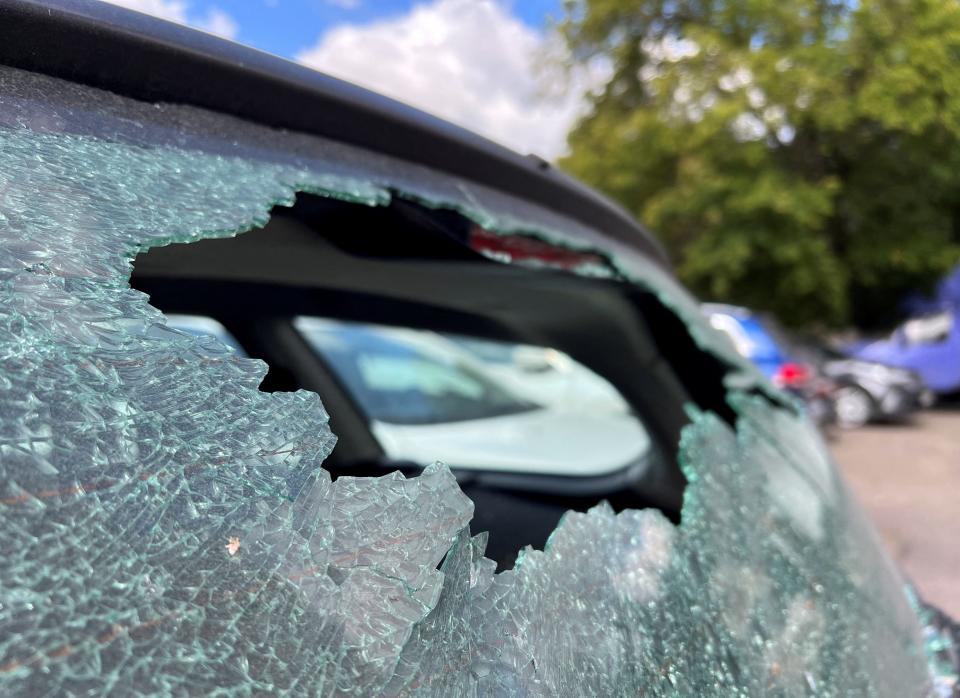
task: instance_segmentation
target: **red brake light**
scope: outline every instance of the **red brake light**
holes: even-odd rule
[[[567,249],[524,235],[502,235],[490,232],[478,226],[473,226],[470,234],[469,245],[473,250],[492,258],[510,262],[526,262],[535,261],[551,267],[570,270],[589,265],[607,266],[606,260],[598,254]]]
[[[785,362],[779,368],[773,378],[774,383],[781,387],[799,387],[807,383],[811,377],[811,372],[809,368],[802,364],[791,362]]]

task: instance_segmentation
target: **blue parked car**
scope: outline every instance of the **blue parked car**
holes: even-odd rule
[[[799,398],[806,406],[811,419],[822,425],[835,421],[835,409],[831,394],[834,388],[833,384],[822,376],[814,366],[796,359],[782,343],[777,341],[771,318],[764,318],[747,308],[719,303],[706,303],[701,306],[712,326],[720,331],[732,342],[738,353],[752,361],[774,384]]]
[[[790,360],[786,353],[775,341],[757,315],[744,307],[715,303],[705,303],[702,307],[712,326],[722,332],[732,342],[738,353],[749,359],[769,378],[775,382],[782,382],[778,379],[784,365],[788,364]]]
[[[854,347],[850,352],[857,358],[879,362],[916,371],[932,391],[941,395],[960,391],[960,311],[956,308],[910,319],[899,326],[888,338]]]

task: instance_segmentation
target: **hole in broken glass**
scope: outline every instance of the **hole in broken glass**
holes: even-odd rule
[[[904,607],[902,591],[840,487],[825,487],[834,472],[802,419],[754,399],[739,399],[737,434],[712,414],[697,414],[684,435],[683,462],[691,477],[683,526],[675,529],[655,511],[613,513],[602,506],[563,519],[546,552],[531,552],[514,571],[494,577],[482,537],[467,537],[471,508],[445,469],[428,468],[420,478],[341,478],[332,484],[317,470],[332,441],[319,400],[307,393],[257,393],[260,367],[169,336],[132,338],[117,328],[118,317],[156,321],[143,296],[124,288],[129,246],[195,238],[196,231],[235,231],[265,219],[267,201],[288,201],[298,174],[251,162],[168,148],[134,149],[89,138],[49,137],[20,129],[1,133],[3,170],[15,190],[3,205],[6,222],[4,279],[12,302],[5,305],[3,420],[3,591],[0,612],[0,684],[4,694],[309,692],[321,695],[497,694],[606,695],[805,695],[822,688],[838,695],[920,695],[927,684],[914,614]],[[566,297],[541,273],[538,294],[520,288],[505,268],[483,286],[485,305],[502,311],[496,320],[452,305],[471,277],[461,266],[424,307],[414,327],[430,327],[441,317],[447,330],[560,350],[612,382],[643,418],[653,441],[669,451],[681,426],[663,395],[685,393],[682,381],[661,372],[643,333],[611,334],[638,306],[586,285]],[[390,324],[398,309],[369,287],[364,294],[321,294],[349,320]],[[299,287],[245,280],[259,292],[231,314],[258,316],[276,299],[305,302],[290,317],[314,314]],[[563,334],[548,322],[551,303],[541,303],[542,318],[529,315],[528,296],[550,292],[554,306],[568,304],[585,336]],[[344,254],[364,257],[369,235],[387,237],[398,229],[344,226],[338,245]],[[323,268],[309,258],[283,262],[305,280],[326,273],[343,286],[354,267]],[[268,337],[293,368],[305,342],[281,322]],[[411,291],[441,258],[435,241],[413,256],[425,263],[400,286]],[[161,274],[134,281],[155,288],[159,307],[176,309]],[[225,280],[238,257],[213,255],[193,271],[217,267]],[[217,294],[204,272],[183,278],[184,288]],[[671,308],[680,307],[668,279],[650,281]],[[395,236],[389,280],[412,239]],[[58,86],[45,84],[37,96],[45,114]],[[18,80],[4,101],[0,110],[17,109]],[[76,85],[77,98],[99,115],[97,101]],[[253,250],[260,268],[273,257],[270,245]],[[669,478],[644,492],[681,492]],[[793,470],[815,487],[799,490]],[[445,554],[442,578],[433,569]]]
[[[154,248],[136,258],[131,285],[150,294],[152,304],[167,313],[169,325],[187,333],[214,336],[241,353],[264,360],[270,366],[261,391],[308,389],[321,395],[339,443],[323,465],[335,476],[378,476],[397,470],[410,476],[436,460],[450,467],[475,506],[473,529],[490,532],[486,555],[508,569],[526,544],[541,550],[566,510],[584,511],[604,500],[616,510],[658,508],[677,521],[685,482],[674,464],[679,431],[688,419],[681,406],[692,399],[660,352],[665,330],[652,333],[645,314],[650,300],[625,283],[549,271],[547,263],[577,261],[542,244],[509,244],[529,261],[531,255],[545,255],[543,268],[535,270],[491,262],[486,255],[493,239],[487,233],[484,250],[471,249],[477,227],[456,213],[425,209],[405,201],[377,209],[303,195],[292,209],[276,209],[267,227],[233,238]]]

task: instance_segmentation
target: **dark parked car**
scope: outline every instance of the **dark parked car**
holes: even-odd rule
[[[741,354],[752,361],[779,387],[793,393],[807,404],[812,418],[819,423],[836,423],[845,428],[854,428],[873,420],[896,420],[906,418],[919,408],[931,405],[935,397],[916,372],[850,357],[812,336],[803,336],[785,329],[771,316],[758,314],[745,308],[725,304],[709,303],[702,307],[712,325],[726,336]]]
[[[837,386],[833,394],[838,424],[850,428],[860,426],[870,421],[896,421],[908,418],[919,408],[930,406],[934,400],[934,395],[925,385],[919,374],[910,370],[851,357],[813,337],[788,336],[787,340],[795,354],[818,368],[821,373],[832,380]]]
[[[0,678],[1,695],[608,696],[947,696],[957,685],[951,623],[919,601],[891,564],[807,418],[711,329],[651,236],[616,206],[538,159],[519,156],[449,124],[291,63],[119,8],[78,0],[44,3],[0,1]],[[497,343],[531,372],[555,358],[591,386],[589,398],[499,374],[458,353],[476,341]],[[202,318],[187,331],[171,326],[165,314]]]

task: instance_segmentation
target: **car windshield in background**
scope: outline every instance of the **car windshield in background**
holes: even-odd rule
[[[817,365],[834,358],[843,358],[835,355],[836,353],[820,341],[813,337],[804,335],[786,328],[772,315],[764,314],[759,320],[774,343],[780,347],[793,359]]]
[[[756,360],[778,359],[780,355],[779,349],[760,323],[756,318],[746,316],[737,318],[723,312],[712,312],[709,317],[711,325],[722,332],[732,342],[738,353]]]
[[[464,352],[447,340],[431,332],[420,332],[369,325],[337,322],[313,318],[298,318],[295,324],[310,344],[334,370],[352,396],[371,419],[393,424],[436,424],[505,416],[536,410],[539,405],[514,394],[470,364]]]
[[[520,473],[577,476],[601,475],[645,463],[652,446],[646,429],[612,385],[565,354],[550,348],[484,340],[428,331],[300,317],[293,324],[333,372],[370,421],[371,430],[390,458],[427,464],[440,460],[454,467]]]
[[[542,405],[566,412],[598,412],[627,413],[630,409],[628,403],[611,383],[559,350],[531,345],[485,340],[453,334],[441,334],[447,341],[466,350],[477,361],[482,362],[484,372],[497,378],[515,392]]]
[[[953,315],[949,312],[943,312],[909,320],[902,325],[897,332],[902,332],[902,336],[910,345],[933,344],[945,341],[949,336],[953,327]]]

